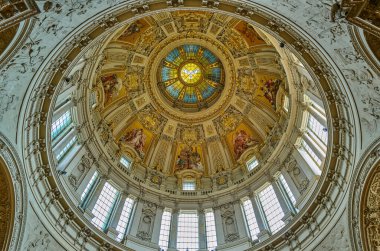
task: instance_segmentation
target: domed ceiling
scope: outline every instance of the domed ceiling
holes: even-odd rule
[[[103,59],[99,66],[94,86],[96,91],[98,103],[97,109],[102,117],[111,127],[114,139],[121,155],[139,163],[146,168],[153,169],[168,176],[200,178],[212,176],[220,172],[233,169],[255,156],[260,156],[260,150],[265,144],[267,136],[279,121],[282,101],[286,83],[285,75],[277,52],[264,33],[245,22],[222,14],[198,11],[173,11],[142,18],[116,32],[103,50]]]

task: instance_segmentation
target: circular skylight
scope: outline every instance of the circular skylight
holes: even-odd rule
[[[224,71],[223,66],[218,57],[213,54],[210,50],[199,45],[191,44],[185,44],[170,51],[162,61],[158,73],[158,85],[162,93],[166,99],[172,106],[184,111],[197,111],[210,106],[219,98],[224,88]]]

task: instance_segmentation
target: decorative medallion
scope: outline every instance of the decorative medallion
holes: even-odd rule
[[[219,98],[224,88],[224,83],[225,79],[223,66],[220,60],[209,50],[199,45],[191,44],[185,44],[170,51],[161,63],[158,72],[158,85],[162,93],[170,105],[184,111],[192,112],[201,110],[210,106]]]

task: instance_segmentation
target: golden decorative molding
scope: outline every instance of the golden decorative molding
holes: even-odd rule
[[[372,170],[367,179],[363,189],[361,209],[360,213],[361,221],[361,230],[364,249],[370,251],[375,251],[380,249],[380,161]]]
[[[14,194],[12,180],[9,173],[4,160],[0,157],[0,250],[8,250],[10,242],[12,236],[14,217],[15,217],[14,213],[15,211]]]
[[[348,9],[347,13],[346,18],[349,22],[378,37],[380,37],[380,28],[379,21],[380,17],[378,13],[380,9],[380,1],[358,0],[342,0],[342,7]]]
[[[28,0],[10,1],[6,0],[4,1],[0,1],[0,32],[5,30],[12,26],[17,24],[30,17],[40,12],[35,1],[33,0]]]

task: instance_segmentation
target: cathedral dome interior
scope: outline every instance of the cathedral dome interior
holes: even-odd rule
[[[380,246],[378,217],[380,173],[380,72],[378,52],[380,32],[378,11],[380,2],[363,0],[359,9],[351,0],[315,2],[294,0],[281,2],[260,0],[256,2],[199,0],[76,2],[22,0],[18,2],[0,1],[0,187],[0,231],[0,250],[7,250],[171,251],[316,250],[377,250]]]

